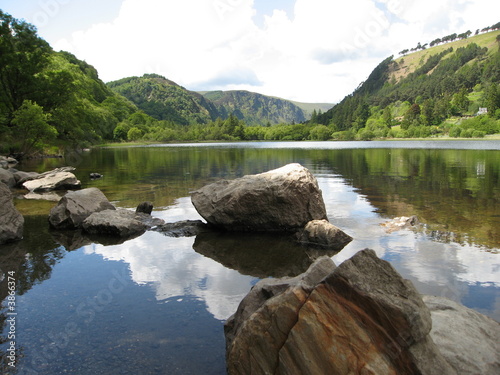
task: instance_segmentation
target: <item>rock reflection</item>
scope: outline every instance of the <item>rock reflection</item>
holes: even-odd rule
[[[193,247],[195,251],[214,260],[228,268],[234,269],[243,274],[261,278],[268,277],[274,277],[295,276],[306,271],[316,258],[322,255],[333,256],[338,251],[326,250],[320,250],[306,247],[296,242],[292,235],[253,233],[208,232],[199,234],[196,238]]]
[[[63,246],[68,251],[76,250],[82,247],[94,244],[100,244],[106,246],[119,245],[142,235],[142,233],[131,236],[126,238],[108,235],[100,235],[84,233],[82,230],[51,230],[50,233],[54,241]]]

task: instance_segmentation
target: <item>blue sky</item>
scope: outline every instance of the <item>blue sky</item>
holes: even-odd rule
[[[363,81],[380,61],[400,51],[454,32],[474,31],[500,21],[500,2],[495,0],[277,0],[1,0],[0,8],[14,17],[27,20],[38,28],[39,35],[45,39],[57,50],[67,50],[96,67],[101,78],[106,81],[147,73],[161,74],[191,90],[219,90],[242,89],[304,102],[337,102],[350,93]]]

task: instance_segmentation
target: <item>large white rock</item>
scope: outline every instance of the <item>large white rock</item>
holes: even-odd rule
[[[223,180],[206,186],[192,193],[191,199],[193,204],[199,213],[210,225],[230,231],[294,231],[305,226],[310,221],[316,219],[321,220],[327,217],[323,198],[316,179],[309,170],[299,164],[293,163],[278,169],[255,175],[249,175],[233,180]]]
[[[23,186],[30,191],[38,192],[43,191],[55,190],[60,189],[77,189],[81,187],[81,183],[71,171],[75,169],[71,167],[66,167],[58,169],[52,171],[41,174],[38,178],[24,182],[22,185]]]

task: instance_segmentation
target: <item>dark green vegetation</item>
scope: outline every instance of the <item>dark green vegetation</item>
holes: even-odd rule
[[[0,11],[0,153],[22,155],[41,153],[58,153],[67,148],[83,147],[101,142],[118,141],[150,141],[154,142],[232,140],[364,140],[389,137],[424,137],[446,135],[457,137],[479,137],[500,132],[500,72],[499,31],[494,31],[427,49],[421,46],[419,51],[395,60],[391,57],[383,61],[359,88],[337,105],[324,113],[325,105],[297,103],[244,91],[216,91],[200,93],[192,92],[157,74],[126,78],[106,84],[99,79],[97,71],[90,65],[65,51],[56,52],[38,35],[35,27]],[[487,108],[488,114],[475,117],[480,108]]]
[[[358,139],[363,140],[386,137],[402,138],[407,137],[427,137],[439,135],[449,135],[453,137],[482,137],[500,132],[500,50],[500,31],[495,31],[427,49],[423,48],[419,51],[395,60],[391,56],[378,65],[366,80],[350,95],[345,98],[337,105],[317,118],[317,122],[329,127],[335,139]],[[487,108],[487,114],[476,116],[481,108]]]
[[[0,11],[0,152],[9,153],[31,154],[42,151],[56,152],[63,148],[81,146],[94,143],[102,139],[112,139],[113,131],[118,123],[137,111],[136,107],[126,99],[110,90],[98,77],[97,71],[91,66],[67,52],[55,52],[44,40],[37,36],[36,28],[26,22],[17,20]]]

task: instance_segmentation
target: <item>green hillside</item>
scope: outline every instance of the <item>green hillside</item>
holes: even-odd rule
[[[148,115],[158,120],[165,120],[184,125],[198,123],[204,124],[214,120],[221,115],[219,111],[211,101],[207,100],[201,95],[195,92],[187,90],[181,86],[159,75],[153,74],[147,74],[141,77],[134,77],[124,78],[117,81],[109,82],[107,86],[117,93],[125,97],[135,104]]]
[[[500,31],[496,30],[479,35],[421,50],[395,59],[391,56],[379,64],[365,81],[358,88],[330,110],[319,116],[317,122],[329,127],[335,139],[370,139],[376,137],[425,137],[443,135],[467,137],[480,137],[490,134],[500,133],[500,87]],[[480,108],[487,108],[488,115],[476,116]]]
[[[39,152],[58,152],[67,147],[85,146],[104,139],[112,139],[114,130],[118,123],[138,110],[135,106],[123,97],[112,92],[98,77],[97,71],[91,66],[67,52],[55,52],[43,39],[39,38],[35,28],[26,22],[17,20],[0,10],[0,134],[0,152],[19,156],[35,154]]]
[[[204,97],[212,101],[218,108],[223,118],[226,118],[232,113],[248,125],[258,125],[287,123],[299,123],[305,121],[308,117],[305,111],[295,104],[293,102],[279,98],[271,97],[256,93],[240,90],[232,91],[210,91],[203,93]]]

